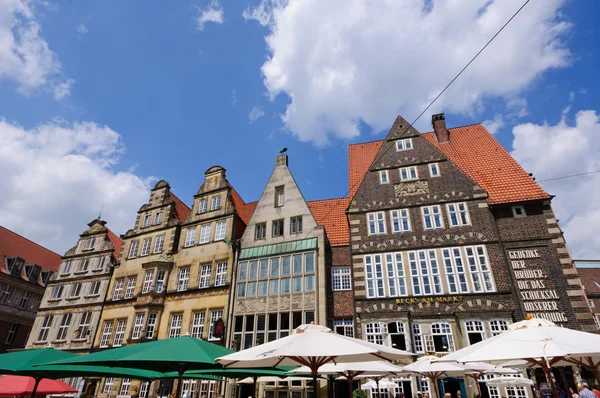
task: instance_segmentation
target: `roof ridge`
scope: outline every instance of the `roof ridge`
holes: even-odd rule
[[[36,242],[32,241],[32,240],[1,225],[0,224],[0,228],[1,228],[17,236],[34,244],[35,245],[56,255],[57,255],[60,259],[61,255],[47,248]]]
[[[448,130],[451,130],[461,128],[470,127],[479,125],[485,128],[485,127],[480,121],[479,123],[475,123],[459,126],[451,127],[447,127]],[[433,131],[429,131],[425,132],[420,134],[432,134],[435,132]],[[487,132],[487,129],[486,130]]]
[[[385,137],[384,139],[375,140],[362,142],[350,144],[347,146],[351,146],[367,144],[373,143],[386,141],[385,140]]]

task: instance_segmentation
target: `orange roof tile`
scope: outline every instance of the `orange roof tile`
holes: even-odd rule
[[[108,233],[107,234],[109,239],[113,245],[114,247],[114,257],[118,259],[120,252],[122,241],[112,230],[108,229]]]
[[[371,165],[383,142],[385,142],[383,140],[349,145],[348,153],[349,152],[348,162],[349,166],[349,172],[348,176],[349,180],[349,197],[352,198],[358,189],[364,177]]]
[[[245,224],[248,224],[250,220],[256,206],[257,202],[249,203],[251,204],[246,204],[241,197],[233,187],[229,184],[231,191],[232,199],[237,212],[239,216]]]
[[[61,259],[60,255],[12,231],[0,226],[0,261],[3,266],[5,261],[4,257],[8,257],[17,256],[25,260],[25,264],[36,264],[42,267],[43,270],[56,271],[60,265]]]
[[[422,135],[489,194],[488,203],[496,204],[545,199],[551,198],[484,127],[480,124],[466,126],[449,129],[451,142],[439,145],[433,132]]]
[[[312,201],[307,202],[307,203],[317,223],[324,226],[331,246],[344,246],[349,244],[349,232],[345,212],[350,203],[350,198],[338,198]]]
[[[174,199],[175,201],[175,205],[178,217],[180,222],[183,223],[191,210],[189,207],[174,194],[171,192],[169,192],[170,197]]]

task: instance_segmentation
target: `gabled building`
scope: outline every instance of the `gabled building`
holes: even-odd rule
[[[111,275],[121,246],[121,240],[106,226],[106,222],[96,218],[88,224],[88,229],[81,234],[75,245],[63,255],[59,270],[52,275],[49,281],[26,348],[40,348],[47,345],[60,349],[81,353],[89,352],[96,334],[104,301],[107,293]]]
[[[61,256],[5,228],[0,225],[0,353],[25,347],[47,284],[52,274],[58,269]]]
[[[583,288],[586,296],[587,302],[594,317],[594,320],[598,329],[600,330],[600,260],[574,260],[575,265],[581,278]]]

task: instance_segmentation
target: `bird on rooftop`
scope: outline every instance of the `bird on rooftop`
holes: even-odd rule
[[[283,154],[286,152],[287,152],[287,148],[285,147],[278,153]]]

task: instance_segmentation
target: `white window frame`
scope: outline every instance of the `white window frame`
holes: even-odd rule
[[[518,218],[526,217],[527,215],[526,211],[523,205],[515,205],[511,207],[513,217]]]
[[[469,216],[468,206],[466,202],[458,202],[456,203],[450,203],[446,204],[447,214],[450,227],[457,227],[471,225],[470,214]],[[453,214],[457,218],[453,221]]]
[[[211,228],[211,224],[205,224],[200,227],[200,235],[199,244],[205,244],[210,242]]]
[[[24,309],[26,308],[32,293],[30,292],[32,291],[24,291],[24,292],[21,298],[19,305],[20,308]],[[592,306],[593,308],[593,305]]]
[[[444,227],[444,222],[443,217],[442,210],[440,205],[433,205],[431,206],[422,206],[421,210],[423,226],[424,230],[443,229]],[[427,221],[429,217],[431,227],[427,227]],[[436,217],[437,215],[437,221],[440,222],[436,222]]]
[[[139,240],[135,240],[131,242],[128,254],[128,259],[136,258],[137,257],[137,253],[139,246]]]
[[[152,289],[152,285],[154,281],[154,269],[149,269],[145,271],[144,275],[144,279],[142,289],[142,294],[150,292]]]
[[[413,337],[413,343],[414,351],[417,353],[425,353],[423,341],[423,336],[422,332],[421,325],[417,323],[413,323],[412,325]]]
[[[19,324],[15,323],[12,323],[10,328],[7,334],[7,337],[4,343],[9,345],[12,344],[14,340],[14,336],[15,336],[18,329]]]
[[[465,328],[465,334],[466,341],[464,342],[468,345],[472,345],[469,340],[469,334],[480,334],[483,340],[487,339],[487,335],[485,330],[484,321],[471,319],[464,322]]]
[[[165,236],[164,235],[160,235],[156,237],[154,247],[153,254],[157,254],[162,252],[163,251],[164,241]]]
[[[199,288],[208,288],[210,284],[210,280],[212,268],[212,264],[205,264],[200,266],[199,283]]]
[[[86,238],[85,245],[85,250],[89,250],[94,248],[95,241],[95,237],[91,237],[87,239]]]
[[[46,315],[43,319],[39,334],[38,335],[38,340],[39,342],[43,342],[47,341],[49,332],[51,328],[53,321],[53,315]]]
[[[381,297],[385,297],[383,262],[383,254],[364,255],[365,266],[366,292],[368,298]]]
[[[165,270],[157,270],[156,275],[156,279],[154,289],[155,293],[162,293],[165,288],[165,284],[166,272]]]
[[[408,290],[406,277],[404,269],[404,263],[402,255],[402,252],[396,252],[394,253],[385,253],[384,255],[386,275],[387,277],[387,289],[389,297],[401,297],[408,296]]]
[[[389,182],[389,177],[388,170],[380,170],[379,173],[379,180],[380,184],[388,184]]]
[[[283,185],[275,187],[274,207],[281,207],[284,205],[285,199],[285,186]]]
[[[156,211],[154,218],[154,225],[158,225],[162,223],[162,210],[157,212]]]
[[[479,245],[475,246],[468,246],[464,247],[465,252],[469,269],[469,273],[471,277],[473,292],[479,293],[484,292],[495,292],[495,284],[486,249],[484,245]],[[477,288],[477,283],[481,283],[481,287]]]
[[[198,213],[206,213],[208,210],[208,198],[203,198],[205,199],[200,199],[198,209]]]
[[[216,341],[220,339],[212,336],[214,327],[214,323],[219,319],[223,317],[223,310],[211,310],[210,314],[209,325],[208,337],[208,341]]]
[[[451,352],[455,351],[455,344],[451,324],[447,322],[437,322],[430,325],[432,341],[433,344],[433,336],[446,336],[448,343],[447,352]],[[437,353],[446,353],[443,351],[434,351]]]
[[[158,313],[154,312],[149,312],[148,315],[146,324],[145,337],[146,339],[150,339],[154,338],[154,335],[156,331],[156,326],[158,317]]]
[[[428,166],[430,177],[433,178],[439,177],[441,176],[439,164],[437,163],[429,163]]]
[[[390,211],[390,220],[393,233],[406,232],[412,231],[411,230],[410,213],[409,209],[396,209]]]
[[[121,396],[128,396],[131,383],[131,379],[129,378],[122,378],[121,381],[120,389],[119,394]]]
[[[408,167],[403,167],[399,169],[399,173],[401,181],[410,181],[419,179],[418,174],[418,170],[417,166],[406,166]]]
[[[135,289],[136,286],[137,276],[131,276],[127,278],[127,285],[125,290],[124,299],[129,299],[134,297]]]
[[[152,218],[152,214],[150,213],[146,213],[144,216],[144,218],[142,224],[142,228],[144,228],[150,226]]]
[[[502,319],[494,319],[489,321],[489,325],[491,334],[492,337],[500,334],[508,330],[509,321]]]
[[[178,278],[177,291],[185,291],[188,289],[190,272],[190,267],[183,267],[178,269]]]
[[[139,394],[139,398],[147,398],[148,396],[149,387],[151,382],[147,381],[142,381],[140,385]]]
[[[466,273],[466,262],[462,251],[460,247],[442,248],[442,256],[446,277],[449,294],[469,293],[469,285]]]
[[[83,258],[85,259],[81,259],[78,264],[78,268],[76,272],[79,273],[87,272],[89,268],[90,259],[88,258]]]
[[[110,339],[112,335],[114,321],[112,320],[108,321],[105,321],[104,323],[99,347],[102,348],[108,347],[110,343]]]
[[[220,195],[216,195],[211,198],[211,211],[220,209],[221,207],[221,197]]]
[[[69,298],[76,298],[80,297],[81,293],[82,283],[78,282],[77,282],[72,285],[71,286],[70,292],[69,294]]]
[[[103,393],[109,395],[111,394],[114,383],[114,379],[113,377],[112,377],[105,378],[105,380],[103,389]]]
[[[414,149],[412,141],[412,138],[406,138],[404,139],[400,139],[396,141],[396,151],[402,151]]]
[[[425,249],[427,250],[409,251],[408,254],[410,273],[413,289],[413,295],[418,296],[440,295],[445,293],[441,283],[440,266],[435,249]],[[426,291],[429,285],[429,292]]]
[[[137,340],[141,338],[142,331],[144,324],[144,313],[138,312],[139,313],[135,313],[134,319],[134,323],[132,331],[131,339],[133,340]]]
[[[105,267],[104,266],[106,260],[106,256],[102,256],[98,257],[98,260],[95,265],[94,270],[101,270]]]
[[[70,261],[66,261],[63,265],[62,274],[69,274],[71,271],[72,261],[68,260]]]
[[[150,250],[152,238],[150,236],[149,238],[145,238],[142,242],[142,247],[141,251],[140,256],[146,256],[150,254]]]
[[[123,292],[124,278],[116,278],[115,281],[113,288],[112,300],[120,300]]]
[[[192,317],[191,337],[199,339],[202,339],[204,333],[206,316],[206,311],[199,311],[197,312],[193,312]]]
[[[227,224],[227,220],[223,220],[225,221],[220,221],[216,222],[215,234],[214,241],[219,241],[224,239],[226,235]]]
[[[383,211],[375,212],[367,213],[367,217],[368,233],[369,235],[373,235],[386,234],[386,219],[384,210]]]
[[[349,337],[354,338],[354,324],[352,318],[339,318],[334,320],[334,329],[335,333],[345,336]]]
[[[217,265],[216,269],[215,286],[222,286],[226,285],[227,280],[227,276],[228,262],[218,262]]]
[[[187,228],[186,235],[184,245],[183,247],[190,247],[195,245],[196,231],[196,226],[195,226],[188,229]]]
[[[53,288],[51,298],[53,300],[58,300],[62,298],[62,296],[64,289],[64,285],[58,285],[54,287]]]
[[[79,339],[85,338],[86,337],[86,333],[88,330],[91,323],[92,316],[92,312],[90,311],[85,311],[87,312],[82,312],[80,318],[78,326],[79,331],[80,329]]]
[[[124,338],[127,321],[126,319],[122,319],[117,321],[117,325],[115,329],[115,333],[112,346],[117,347],[121,346]]]
[[[375,322],[370,322],[365,324],[365,340],[368,342],[381,345],[385,344],[387,333],[387,323],[382,322],[373,321]]]
[[[294,216],[290,218],[290,234],[297,234],[302,233],[303,228],[302,227],[302,216]]]
[[[88,296],[98,296],[100,292],[101,285],[101,281],[99,280],[95,280],[90,283],[89,291],[88,292]]]
[[[71,324],[72,318],[72,313],[64,313],[61,319],[61,322],[57,331],[56,339],[54,340],[59,341],[65,341],[67,340],[68,330]]]
[[[175,338],[180,336],[181,334],[182,318],[183,313],[179,313],[177,314],[171,314],[169,333],[168,338]]]
[[[332,267],[332,291],[345,291],[352,290],[351,271],[351,267],[347,266],[341,267]]]

